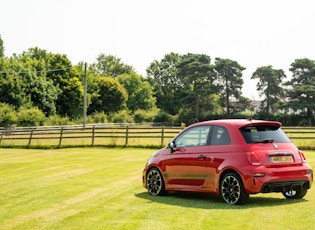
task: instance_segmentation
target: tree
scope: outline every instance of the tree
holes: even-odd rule
[[[188,54],[183,56],[181,60],[177,65],[178,70],[178,74],[181,78],[184,84],[184,88],[192,90],[190,94],[186,99],[188,107],[194,106],[194,121],[198,122],[200,118],[200,109],[201,102],[207,102],[205,106],[203,103],[203,108],[207,109],[211,108],[211,96],[214,91],[214,76],[213,67],[210,63],[210,57],[206,55],[202,54],[192,54]]]
[[[222,92],[222,98],[224,98],[223,105],[225,106],[226,110],[226,116],[230,118],[231,112],[231,106],[232,108],[231,101],[233,101],[235,105],[236,103],[239,99],[240,99],[242,86],[243,85],[242,72],[242,71],[246,69],[240,65],[235,61],[228,59],[216,58],[215,61],[215,69],[220,83],[219,83],[224,90]]]
[[[46,54],[46,51],[42,50],[38,48],[30,48],[28,51],[24,52],[20,55],[12,57],[11,60],[11,64],[13,69],[18,69],[13,66],[19,66],[19,76],[23,83],[24,87],[24,91],[29,100],[29,105],[37,107],[41,110],[47,115],[51,115],[56,113],[56,101],[58,97],[57,93],[57,89],[51,79],[47,79],[47,64],[44,56],[37,55],[37,52]]]
[[[133,72],[135,72],[134,71],[132,67],[122,62],[120,58],[110,55],[100,54],[97,58],[97,63],[95,64],[90,65],[90,69],[95,75],[102,76],[108,76],[115,77],[122,74],[126,73],[129,74]]]
[[[180,61],[182,56],[178,54],[174,53],[169,53],[164,56],[164,58],[159,61],[156,60],[152,62],[145,72],[147,72],[148,80],[154,89],[155,96],[157,99],[157,107],[169,113],[174,115],[178,113],[183,104],[183,100],[181,100],[187,96],[187,91],[184,86],[183,80],[179,77],[178,72],[177,66]]]
[[[86,74],[87,79],[87,109],[91,105],[92,101],[97,101],[99,96],[99,81],[101,76],[95,75],[93,71],[89,68],[88,67],[85,74],[84,69],[85,71],[85,63],[81,62],[78,63],[78,64],[74,66],[74,67],[78,73],[80,80],[82,83],[83,86],[84,84],[84,75]],[[93,115],[89,113],[92,111],[92,112],[95,110],[88,109],[88,111],[87,111],[89,115]]]
[[[139,109],[148,110],[155,108],[156,99],[153,95],[153,90],[149,83],[143,79],[139,75],[135,73],[130,73],[132,74],[124,74],[117,77],[119,81],[124,87],[127,90],[128,94],[127,108],[133,112]]]
[[[7,58],[2,58],[1,61],[0,87],[0,102],[6,103],[18,108],[23,104],[27,103],[27,100],[24,88],[24,84],[20,77],[18,72],[13,72],[12,70],[15,65],[12,65],[12,61]],[[19,69],[18,66],[17,69]]]
[[[106,113],[112,113],[117,112],[126,108],[126,103],[128,99],[128,94],[126,90],[119,82],[116,78],[110,77],[100,77],[99,80],[99,89],[98,96],[94,101],[93,99],[92,103],[89,108],[89,113],[92,113],[98,111],[102,111]]]
[[[78,77],[74,77],[69,79],[68,78],[67,82],[64,82],[64,86],[62,89],[62,94],[59,95],[58,99],[59,103],[57,105],[57,109],[61,115],[67,115],[71,117],[77,117],[82,115],[83,109],[83,89],[82,84]]]
[[[4,50],[5,50],[3,41],[1,37],[1,34],[0,36],[0,59],[4,57]]]
[[[42,110],[47,115],[51,115],[57,113],[61,115],[67,115],[74,117],[82,114],[80,107],[82,105],[83,91],[83,87],[78,77],[78,72],[72,68],[71,62],[67,58],[65,55],[48,53],[47,51],[35,47],[28,50],[20,55],[14,55],[9,59],[8,72],[16,75],[18,80],[22,82],[21,92],[16,95],[22,95],[24,99],[22,103],[15,102],[16,109],[22,104],[28,104],[28,106],[35,106]],[[10,91],[4,91],[7,93]]]
[[[262,111],[263,111],[266,118],[268,121],[270,114],[270,112],[274,112],[277,110],[276,109],[275,105],[279,103],[282,96],[283,98],[284,94],[284,91],[282,86],[283,80],[286,76],[283,70],[279,69],[280,70],[273,69],[272,66],[264,66],[256,69],[256,70],[252,75],[251,79],[257,79],[259,80],[257,84],[256,90],[260,92],[260,96],[264,96],[265,97],[262,104]]]
[[[83,110],[83,85],[80,79],[80,74],[76,68],[73,68],[71,63],[68,58],[64,55],[58,54],[48,54],[47,61],[47,78],[52,80],[54,84],[57,88],[58,97],[56,101],[56,106],[57,114],[65,116],[76,117],[81,115]]]
[[[61,115],[69,115],[71,118],[82,114],[83,87],[79,79],[78,72],[73,68],[70,62],[65,55],[48,53],[47,51],[34,47],[36,48],[31,48],[20,55],[14,55],[9,60],[7,67],[7,71],[10,76],[5,79],[6,81],[1,87],[6,90],[2,92],[10,95],[10,89],[5,87],[14,86],[16,95],[10,103],[14,103],[17,109],[23,104],[27,104],[30,106],[35,106],[42,110],[47,115],[51,115],[57,113]],[[22,81],[22,85],[18,83]],[[20,98],[24,98],[21,102]]]
[[[302,111],[305,115],[308,125],[312,127],[312,120],[314,119],[315,103],[314,104],[315,98],[315,61],[305,58],[303,59],[296,59],[291,65],[290,71],[293,73],[292,79],[285,84],[289,86],[287,93],[290,100],[288,106],[297,111]]]

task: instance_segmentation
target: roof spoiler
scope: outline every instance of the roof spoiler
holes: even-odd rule
[[[282,127],[282,123],[280,122],[275,121],[271,121],[255,120],[250,119],[252,118],[248,118],[246,119],[252,123],[245,124],[240,128],[253,126],[260,125],[268,125],[275,126],[279,128]]]

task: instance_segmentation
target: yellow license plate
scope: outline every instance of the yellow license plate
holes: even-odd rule
[[[282,163],[293,162],[293,160],[292,156],[272,156],[271,159],[272,162],[275,163]]]

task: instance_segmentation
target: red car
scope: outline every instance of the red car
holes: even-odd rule
[[[248,199],[250,194],[280,192],[288,199],[302,199],[311,187],[313,179],[313,172],[304,155],[289,139],[281,129],[281,122],[244,119],[228,119],[201,122],[189,126],[174,138],[166,147],[155,152],[149,159],[143,171],[143,185],[152,196],[164,195],[169,191],[184,191],[220,194],[227,204],[244,204]]]

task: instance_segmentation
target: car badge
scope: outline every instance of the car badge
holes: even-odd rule
[[[279,148],[277,144],[273,144],[274,148],[277,149]]]

